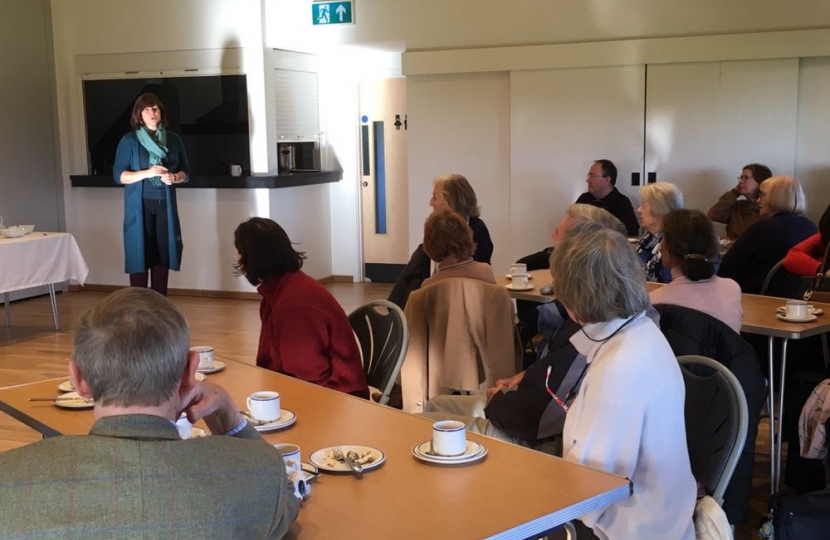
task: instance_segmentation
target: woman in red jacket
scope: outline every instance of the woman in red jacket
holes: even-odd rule
[[[815,234],[791,248],[784,259],[783,265],[786,270],[791,273],[800,276],[811,276],[816,274],[822,262],[830,236],[830,206],[827,207],[819,222],[819,233]]]
[[[238,255],[237,269],[258,291],[262,297],[260,312],[262,325],[256,362],[259,366],[322,386],[368,399],[369,393],[359,349],[345,312],[334,297],[317,281],[301,271],[305,254],[294,250],[286,232],[273,220],[262,218],[252,218],[237,227],[234,240]]]

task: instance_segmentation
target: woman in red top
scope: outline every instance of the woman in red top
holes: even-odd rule
[[[819,233],[812,236],[792,247],[784,259],[783,265],[786,270],[791,273],[800,276],[811,276],[816,274],[822,262],[830,236],[830,206],[827,207],[819,222]]]
[[[254,286],[262,297],[260,312],[262,325],[256,362],[259,366],[322,386],[368,399],[369,392],[362,364],[361,355],[345,312],[329,291],[318,282],[301,271],[305,253],[295,251],[285,231],[273,220],[262,218],[252,218],[238,226],[235,232],[235,244],[238,254],[237,270]]]

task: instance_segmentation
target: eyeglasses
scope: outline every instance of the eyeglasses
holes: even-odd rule
[[[740,181],[754,180],[753,176],[741,175],[737,177]]]
[[[762,191],[759,190],[758,194],[758,198],[759,200],[764,197],[765,197],[766,193]]]

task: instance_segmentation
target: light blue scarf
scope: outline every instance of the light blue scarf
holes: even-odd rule
[[[167,133],[163,126],[159,124],[154,136],[149,133],[147,129],[143,126],[135,132],[140,143],[149,153],[149,162],[151,167],[155,165],[161,165],[166,161],[168,153],[167,142]],[[154,186],[159,187],[163,185],[159,176],[149,178],[151,182]]]

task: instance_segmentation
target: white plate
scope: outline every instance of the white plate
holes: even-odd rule
[[[207,432],[204,428],[196,427],[195,426],[191,428],[191,438],[199,438],[207,436]]]
[[[294,424],[297,418],[295,413],[286,409],[281,409],[280,418],[274,421],[264,424],[254,425],[255,429],[260,432],[269,432],[285,428]],[[252,417],[250,412],[248,411],[246,416]]]
[[[816,321],[818,317],[814,314],[809,315],[807,318],[789,318],[782,314],[776,313],[776,317],[780,320],[788,322],[799,323],[806,323]]]
[[[70,380],[66,380],[61,383],[57,387],[59,391],[64,392],[71,392],[75,391],[75,389]]]
[[[197,368],[197,372],[205,374],[209,374],[217,372],[223,370],[226,366],[226,362],[219,360],[214,360],[213,366],[209,367],[202,368],[202,367]]]
[[[515,287],[512,283],[505,286],[508,290],[517,291],[527,291],[531,290],[535,288],[535,286],[531,284],[529,284],[525,287]]]
[[[483,459],[487,454],[487,450],[485,446],[473,441],[467,441],[466,451],[462,455],[456,456],[440,456],[429,453],[431,441],[425,441],[414,446],[412,452],[414,457],[419,460],[429,463],[447,465],[455,465],[471,463]]]
[[[77,392],[69,392],[58,397],[54,402],[55,405],[61,408],[74,409],[88,409],[94,407],[94,401],[88,401],[80,396]]]
[[[812,305],[807,305],[808,312],[812,315],[822,315],[824,311],[820,308],[816,308]],[[781,315],[786,315],[786,306],[781,306],[776,308],[776,312]]]
[[[508,273],[504,275],[506,279],[511,279],[512,281],[512,274]],[[528,279],[533,279],[533,275],[532,274],[528,274]]]
[[[326,447],[312,453],[309,457],[309,462],[323,471],[332,472],[336,472],[351,473],[352,471],[345,462],[335,460],[332,456],[333,452],[333,447]],[[361,457],[361,464],[364,472],[379,467],[385,460],[385,456],[383,452],[373,447],[358,445],[338,445],[343,452],[354,451]],[[372,459],[372,462],[362,462],[366,458]]]

